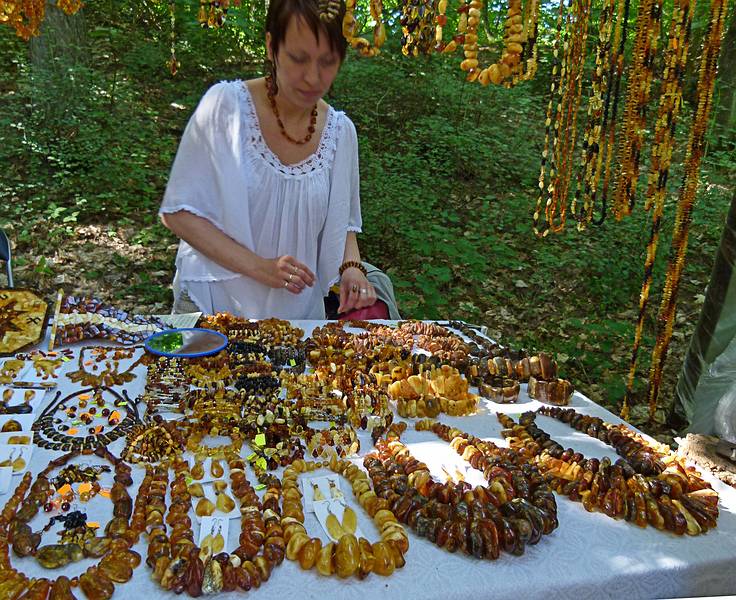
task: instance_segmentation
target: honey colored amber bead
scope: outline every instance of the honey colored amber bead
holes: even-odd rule
[[[307,570],[311,569],[315,565],[320,549],[321,551],[322,544],[320,538],[311,538],[301,549],[299,552],[299,563],[302,569]]]
[[[329,576],[333,574],[333,554],[335,545],[332,541],[325,546],[323,546],[318,554],[316,562],[317,571],[322,575]]]
[[[83,547],[85,557],[100,558],[106,554],[110,549],[111,543],[111,539],[106,537],[95,537],[85,541]]]
[[[211,516],[214,512],[216,507],[210,500],[206,498],[201,498],[197,504],[195,511],[198,516]]]
[[[18,597],[18,600],[46,600],[47,597],[51,588],[51,582],[47,579],[43,578],[35,581],[31,587],[22,595]]]
[[[372,545],[374,557],[374,572],[382,576],[390,576],[394,571],[395,567],[392,553],[390,548],[383,542],[378,542]]]
[[[130,565],[115,558],[115,555],[109,555],[99,563],[98,570],[112,582],[121,583],[125,583],[131,579],[133,574],[133,571]]]
[[[216,505],[217,509],[226,514],[231,512],[235,507],[235,502],[225,493],[220,493],[217,497]]]
[[[48,600],[77,600],[75,595],[72,593],[70,581],[67,577],[63,576],[57,578],[50,591]]]
[[[301,549],[310,539],[306,534],[300,533],[295,533],[291,538],[287,544],[286,551],[286,555],[289,560],[297,560],[299,553]]]
[[[109,600],[112,596],[114,592],[114,586],[108,577],[103,574],[96,568],[92,567],[79,577],[79,586],[87,598],[87,600]]]
[[[76,544],[55,544],[41,547],[36,554],[37,561],[46,569],[56,569],[78,561],[83,558],[83,553],[81,547]]]
[[[6,598],[10,599],[15,598],[26,590],[30,581],[23,575],[16,572],[9,574],[5,573],[2,582],[0,582],[0,598]]]
[[[357,574],[360,579],[364,579],[373,570],[375,559],[373,552],[372,546],[366,538],[361,537],[359,540],[360,556],[360,560]]]
[[[339,540],[335,549],[334,560],[335,571],[339,577],[346,578],[354,574],[358,568],[360,561],[360,550],[357,538],[352,534],[346,534]]]

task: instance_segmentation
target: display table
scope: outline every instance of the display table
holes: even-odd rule
[[[651,528],[641,529],[629,522],[614,520],[600,513],[587,513],[581,505],[557,494],[559,527],[520,557],[504,554],[496,561],[479,560],[460,554],[450,554],[409,530],[410,544],[405,567],[387,578],[371,574],[366,580],[325,578],[313,570],[305,572],[297,564],[286,559],[259,590],[248,592],[252,598],[404,598],[477,600],[481,598],[636,598],[718,595],[736,593],[736,491],[704,473],[720,496],[718,527],[704,535],[680,537]],[[467,480],[474,484],[483,482],[481,474],[473,470],[447,444],[430,432],[416,432],[410,419],[409,426],[402,439],[417,458],[427,463],[434,476],[444,479],[443,468],[451,473],[467,470]],[[514,416],[541,406],[527,397],[524,385],[518,404],[502,405],[481,399],[477,416],[452,418],[441,414],[439,421],[504,446],[496,411]],[[537,423],[563,446],[571,446],[588,456],[618,458],[612,448],[553,419],[539,415]],[[135,571],[132,581],[117,587],[114,598],[155,597],[174,597],[151,580],[151,570],[143,563]],[[616,424],[622,420],[576,392],[570,405],[580,412],[597,416]],[[55,577],[62,573],[44,571],[32,558],[11,557],[12,565],[32,577]],[[348,490],[345,496],[358,515],[359,526],[372,542],[378,539],[377,532]],[[30,469],[35,475],[59,454],[34,447]],[[145,368],[137,367],[135,381],[125,387],[132,398],[143,392]],[[110,518],[110,502],[96,502],[101,514],[96,515],[90,502],[89,517],[105,522]],[[70,577],[84,571],[91,562],[86,559],[66,567],[63,572]],[[305,525],[311,536],[323,533],[314,515],[307,512]],[[227,551],[237,546],[239,520],[231,520]],[[65,395],[78,388],[63,376],[59,377],[59,388]],[[361,457],[373,449],[369,436],[361,431]],[[134,467],[133,499],[144,469]],[[30,524],[39,530],[46,521],[43,510]],[[125,442],[121,439],[110,445],[110,451],[119,456]],[[295,322],[309,333],[316,322]],[[145,558],[146,550],[144,538],[135,549]],[[64,371],[76,369],[76,361],[65,364]],[[43,402],[49,403],[54,395],[49,392]],[[7,501],[9,494],[0,497],[0,506]],[[199,527],[193,519],[196,540]],[[14,476],[13,489],[21,480]],[[43,543],[53,543],[46,534]],[[251,471],[248,479],[256,481]]]

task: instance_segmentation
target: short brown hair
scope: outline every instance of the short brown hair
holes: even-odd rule
[[[266,17],[266,30],[271,36],[271,48],[275,59],[280,45],[284,38],[290,21],[294,17],[301,18],[309,27],[318,40],[321,34],[326,35],[332,51],[337,52],[342,63],[346,54],[347,42],[342,33],[342,24],[345,11],[345,5],[343,0],[339,0],[340,9],[338,14],[330,21],[320,20],[319,0],[271,0]]]

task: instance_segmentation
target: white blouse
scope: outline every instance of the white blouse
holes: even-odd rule
[[[329,108],[319,145],[315,153],[297,164],[284,165],[264,142],[252,97],[245,82],[239,80],[215,84],[204,95],[186,127],[173,164],[160,213],[173,213],[184,210],[206,219],[233,239],[264,258],[291,255],[308,266],[317,276],[314,285],[295,295],[283,288],[272,288],[220,266],[182,240],[176,257],[177,275],[180,286],[203,312],[210,314],[222,311],[249,318],[321,319],[325,318],[323,298],[338,279],[348,231],[360,232],[362,224],[360,207],[357,135],[353,123],[343,112]]]

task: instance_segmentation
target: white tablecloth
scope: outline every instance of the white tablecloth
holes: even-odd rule
[[[478,560],[461,554],[451,554],[409,531],[410,544],[405,567],[387,578],[371,574],[366,580],[325,578],[314,570],[304,573],[296,563],[285,560],[259,590],[248,592],[251,598],[371,598],[403,598],[477,600],[481,598],[579,598],[650,598],[736,594],[736,490],[710,478],[720,495],[720,515],[717,528],[697,537],[681,537],[584,511],[582,505],[557,495],[559,527],[520,557],[503,554],[497,561]],[[514,416],[541,406],[527,397],[523,387],[520,401],[514,405],[498,405],[482,399],[477,416],[453,418],[442,415],[440,420],[482,438],[502,444],[496,410]],[[403,438],[417,458],[426,461],[435,476],[443,478],[442,466],[453,472],[456,465],[463,469],[467,465],[447,444],[430,432],[416,432],[411,424]],[[618,458],[612,448],[555,420],[540,416],[536,422],[564,446],[571,446],[589,456]],[[129,583],[116,587],[115,598],[130,598],[148,595],[175,598],[150,579],[151,570],[142,562]],[[618,424],[620,419],[576,392],[570,405],[578,410]],[[52,577],[58,574],[41,569],[32,558],[19,559],[11,554],[11,563],[29,576]],[[98,498],[86,506],[90,518],[106,523],[112,514],[109,501]],[[379,539],[377,533],[348,490],[346,496],[358,515],[360,527],[372,541]],[[30,465],[35,474],[58,454],[36,448]],[[230,521],[228,551],[236,548],[240,522]],[[145,374],[141,367],[138,378],[127,387],[132,396],[142,392]],[[91,562],[85,560],[64,568],[63,575],[81,574]],[[322,533],[315,516],[307,514],[306,527],[311,536]],[[369,436],[361,432],[361,457],[372,448]],[[30,524],[38,531],[48,520],[42,511]],[[135,467],[132,497],[143,476],[143,469]],[[77,389],[63,376],[59,387],[67,394]],[[474,483],[483,481],[479,474],[470,469],[469,480]],[[123,448],[123,439],[110,446],[115,455]],[[145,560],[146,548],[144,539],[136,549]],[[42,544],[55,543],[54,535],[46,533]],[[303,321],[300,325],[309,332],[315,323]],[[76,369],[75,363],[67,363],[65,370]],[[13,487],[20,482],[20,477],[13,477]],[[7,495],[0,497],[0,505],[6,503]]]

